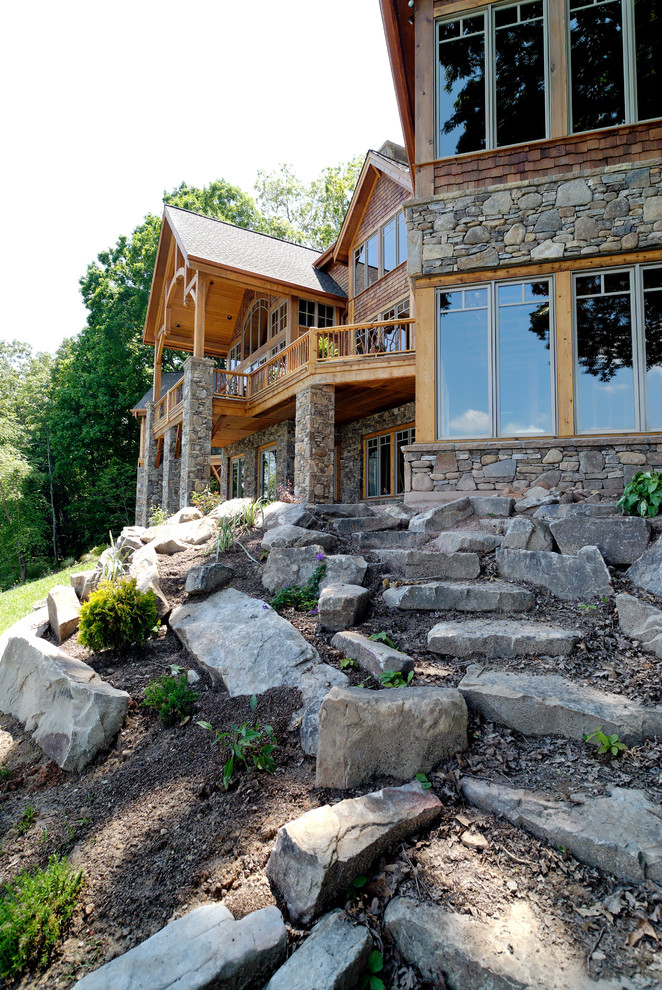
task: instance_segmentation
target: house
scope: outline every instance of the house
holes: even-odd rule
[[[409,235],[408,262],[416,320],[416,442],[405,451],[407,498],[437,500],[445,491],[528,486],[537,481],[594,492],[619,492],[637,469],[662,467],[662,11],[658,0],[534,0],[498,3],[464,0],[381,0],[381,9],[414,189],[405,211]]]
[[[215,475],[225,496],[275,496],[279,486],[292,486],[300,498],[317,502],[350,501],[405,493],[403,448],[414,441],[415,335],[406,262],[407,240],[403,206],[413,192],[404,149],[390,142],[368,153],[336,243],[323,253],[171,206],[165,207],[143,337],[154,349],[153,387],[132,411],[142,426],[137,489],[137,522],[145,524],[152,505],[174,512]],[[164,347],[189,353],[182,375],[161,374]]]

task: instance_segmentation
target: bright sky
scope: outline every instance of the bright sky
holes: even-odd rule
[[[162,195],[183,181],[199,187],[221,177],[252,193],[257,171],[289,161],[303,179],[310,179],[323,168],[380,146],[385,139],[402,140],[384,38],[378,0],[281,0],[198,0],[194,3],[169,0],[115,0],[111,5],[88,0],[35,0],[4,5],[0,48],[2,223],[0,258],[4,279],[5,318],[0,326],[0,339],[20,339],[40,350],[55,350],[63,338],[79,332],[86,320],[77,282],[95,256],[138,225],[148,211],[160,213]]]

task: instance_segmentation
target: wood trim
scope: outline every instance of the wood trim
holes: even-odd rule
[[[245,454],[241,453],[228,458],[227,490],[227,495],[228,499],[232,499],[232,473],[233,463],[239,461],[243,461],[245,466]],[[242,474],[242,493],[244,488],[244,482],[243,471]],[[236,496],[238,497],[244,497],[243,496]]]
[[[415,160],[415,129],[403,48],[395,6],[395,0],[380,0],[382,18],[398,107],[410,169]]]
[[[415,160],[416,164],[414,178],[415,196],[423,198],[434,194],[434,167],[429,164],[435,157],[435,30],[433,0],[418,0],[415,13]]]
[[[157,446],[155,458],[155,468],[159,468],[162,464],[164,447],[164,436],[160,436],[157,441]]]
[[[574,363],[572,305],[572,274],[568,271],[557,273],[554,282],[555,287],[556,357],[557,391],[557,432],[559,437],[572,437],[574,430]]]
[[[192,259],[198,271],[248,288],[256,289],[264,294],[271,294],[285,296],[294,290],[300,295],[304,295],[327,304],[346,304],[346,296],[324,292],[321,288],[319,291],[283,280],[272,279],[249,273],[239,269],[228,266],[215,266],[202,259]]]
[[[208,285],[209,279],[204,275],[198,272],[195,300],[194,342],[193,351],[194,357],[204,357],[205,351],[205,316]]]
[[[374,499],[390,497],[393,498],[398,496],[395,490],[395,474],[396,470],[395,447],[395,434],[403,430],[415,428],[415,422],[409,422],[400,425],[376,431],[362,435],[362,499]],[[373,438],[390,435],[390,493],[386,496],[382,494],[375,496],[369,496],[367,493],[367,441]]]
[[[435,284],[420,285],[416,283],[414,290],[414,300],[416,324],[416,435],[422,443],[434,441],[436,437],[435,411],[436,407],[435,382]]]
[[[258,498],[264,497],[264,493],[260,494],[260,454],[272,448],[275,454],[277,450],[277,442],[274,441],[266,444],[259,445],[256,452],[256,486],[255,490]]]
[[[568,52],[566,0],[548,0],[549,21],[548,26],[549,50],[550,105],[551,109],[550,132],[552,138],[560,138],[569,134],[568,63]]]

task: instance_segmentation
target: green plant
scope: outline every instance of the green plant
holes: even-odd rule
[[[35,815],[35,811],[34,807],[28,804],[25,808],[16,826],[18,834],[22,835],[28,832],[34,823]]]
[[[220,492],[213,490],[211,485],[207,485],[202,492],[192,492],[192,499],[193,505],[206,515],[222,502]]]
[[[48,845],[50,843],[51,839],[49,831],[47,827],[43,827],[40,836],[40,840],[44,845]]]
[[[216,544],[216,558],[217,562],[220,553],[230,551],[233,547],[237,539],[239,529],[236,516],[223,517],[219,522],[219,532]]]
[[[367,876],[363,875],[359,875],[351,881],[346,893],[346,900],[352,900],[358,896],[362,888],[367,884],[368,880]]]
[[[363,975],[361,979],[360,986],[361,990],[384,990],[385,986],[381,978],[375,975],[383,971],[384,966],[382,953],[374,949],[370,954],[368,960],[368,972]]]
[[[156,709],[160,719],[165,725],[171,725],[185,717],[192,714],[199,695],[190,688],[185,673],[179,673],[175,676],[163,675],[148,684],[145,689],[142,706]]]
[[[0,766],[0,780],[7,780],[11,774],[10,768],[3,762]]]
[[[253,529],[257,524],[259,516],[262,528],[264,528],[264,506],[269,504],[269,499],[262,497],[253,502],[246,505],[237,513],[236,518],[240,527]]]
[[[271,607],[278,611],[291,607],[299,611],[311,612],[316,609],[319,598],[319,584],[326,573],[326,564],[321,562],[314,570],[308,581],[303,585],[287,585],[275,593],[270,602]],[[323,559],[323,554],[318,554],[318,560]]]
[[[379,675],[379,679],[384,688],[399,688],[407,686],[411,683],[414,675],[413,671],[409,672],[406,678],[401,671],[386,671]]]
[[[157,599],[151,589],[144,593],[137,590],[136,579],[127,579],[114,583],[103,581],[82,606],[80,616],[79,641],[91,650],[120,649],[133,645],[142,646],[157,623]]]
[[[170,514],[165,511],[161,506],[151,506],[149,514],[149,522],[148,524],[150,527],[162,525],[170,518]]]
[[[381,632],[374,633],[369,636],[370,641],[380,642],[390,647],[390,648],[397,649],[397,645],[393,642],[385,631],[379,631]]]
[[[415,779],[421,784],[422,789],[426,790],[432,788],[432,784],[427,777],[423,772],[420,772],[415,775]]]
[[[14,882],[6,885],[0,898],[0,979],[6,979],[30,966],[46,966],[53,949],[73,913],[83,882],[83,872],[74,873],[63,860],[53,855],[46,869],[37,870],[32,876],[23,870]]]
[[[351,658],[345,658],[340,661],[340,670],[350,669],[354,669],[358,668],[358,664],[356,660]]]
[[[332,358],[338,356],[338,349],[328,337],[318,337],[318,356],[321,358],[331,357]]]
[[[109,532],[110,542],[110,546],[105,552],[105,559],[102,568],[102,580],[108,581],[114,583],[121,579],[125,571],[125,566],[129,551],[118,548],[113,541],[112,532]]]
[[[247,722],[239,726],[231,725],[228,731],[221,732],[217,730],[208,722],[199,720],[196,724],[202,728],[215,734],[212,745],[223,744],[223,749],[230,753],[223,767],[223,786],[227,791],[235,769],[235,761],[242,762],[247,769],[250,760],[257,769],[272,774],[275,770],[275,762],[272,754],[277,749],[277,740],[270,725],[261,725],[257,722],[251,725]],[[253,710],[257,709],[257,699],[254,694],[250,703]]]
[[[662,473],[655,471],[639,471],[632,478],[625,487],[623,494],[616,504],[621,507],[623,514],[653,517],[659,513],[662,502]]]
[[[581,603],[577,605],[578,610],[586,612],[592,611],[596,611],[597,607],[595,604],[585,604]]]
[[[626,750],[628,746],[619,740],[618,734],[615,733],[610,735],[605,734],[600,726],[592,732],[588,734],[584,733],[583,738],[585,742],[595,742],[598,746],[598,754],[601,755],[609,754],[613,757],[617,756],[620,752]]]

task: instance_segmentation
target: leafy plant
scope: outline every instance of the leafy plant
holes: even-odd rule
[[[237,515],[238,525],[244,528],[255,528],[260,517],[261,528],[264,528],[264,506],[269,504],[269,500],[263,497],[255,501],[244,506]]]
[[[408,686],[411,682],[415,673],[411,670],[405,678],[405,677],[401,671],[386,671],[379,675],[379,679],[384,688],[399,688]]]
[[[330,338],[326,337],[318,337],[318,356],[321,358],[325,358],[329,357],[332,358],[338,356],[338,349],[332,342]]]
[[[3,762],[0,766],[0,780],[7,780],[11,774],[10,768]]]
[[[92,650],[119,649],[133,645],[143,645],[157,623],[157,599],[151,589],[144,593],[137,590],[136,579],[127,579],[114,583],[103,581],[81,607],[78,641]]]
[[[6,979],[30,966],[45,966],[73,911],[83,883],[83,872],[74,873],[63,859],[54,856],[49,859],[48,868],[37,870],[32,876],[23,870],[13,883],[7,884],[0,898],[0,979]]]
[[[354,669],[358,668],[358,664],[356,660],[351,658],[345,658],[340,661],[340,669],[343,670],[350,669]]]
[[[110,542],[109,548],[105,551],[105,559],[102,568],[102,580],[114,582],[118,581],[124,574],[126,561],[128,556],[128,550],[118,548],[113,541],[112,532],[109,532]]]
[[[622,497],[617,501],[617,506],[621,507],[623,514],[653,517],[658,515],[662,501],[662,473],[655,471],[639,471],[632,478],[625,488]]]
[[[598,746],[598,754],[601,755],[609,754],[613,757],[617,756],[620,752],[627,749],[627,745],[620,741],[617,733],[609,735],[605,734],[600,726],[589,734],[584,733],[583,738],[585,742],[589,742],[594,741]]]
[[[382,953],[374,949],[370,954],[368,960],[368,972],[362,976],[360,984],[360,990],[384,990],[385,985],[381,978],[375,975],[383,971],[384,966]]]
[[[156,709],[160,719],[166,726],[171,725],[185,717],[192,714],[199,694],[190,688],[186,673],[179,673],[175,676],[163,675],[148,684],[145,689],[142,706]]]
[[[586,612],[592,611],[596,611],[597,607],[595,604],[587,604],[581,603],[577,605],[578,610]]]
[[[385,631],[379,631],[381,632],[374,633],[369,636],[370,641],[380,642],[390,647],[390,648],[397,649],[397,645],[393,642]]]
[[[363,875],[359,875],[353,879],[350,883],[346,893],[346,900],[352,900],[358,896],[362,888],[367,884],[368,880],[367,876]]]
[[[277,740],[270,725],[262,725],[257,722],[251,725],[247,722],[239,726],[231,725],[228,731],[219,732],[208,722],[199,720],[196,724],[202,728],[215,734],[212,745],[223,744],[223,750],[230,753],[223,767],[223,787],[227,790],[235,770],[235,762],[240,761],[247,770],[250,760],[257,769],[272,774],[275,770],[275,762],[272,754],[277,749]],[[257,709],[257,699],[254,694],[250,703],[253,710]]]
[[[193,505],[206,515],[219,505],[221,501],[221,497],[220,492],[213,490],[211,485],[207,485],[201,492],[192,492],[192,499]]]
[[[427,777],[423,772],[420,772],[415,775],[415,779],[421,784],[422,789],[426,790],[432,788],[432,784]]]
[[[319,584],[326,573],[326,564],[322,561],[314,570],[308,581],[303,585],[292,584],[278,590],[272,598],[270,602],[271,607],[278,611],[291,607],[299,611],[311,611],[317,607],[319,596]],[[319,554],[318,559],[323,558],[323,554]]]
[[[219,520],[219,532],[216,544],[216,560],[218,561],[219,554],[230,551],[233,547],[238,537],[238,530],[237,517],[233,516],[228,516]]]
[[[165,524],[170,517],[170,514],[165,511],[161,506],[151,506],[149,513],[149,521],[148,525],[151,527]]]
[[[34,823],[35,815],[35,811],[34,806],[27,804],[16,826],[18,834],[22,835],[28,832]]]

